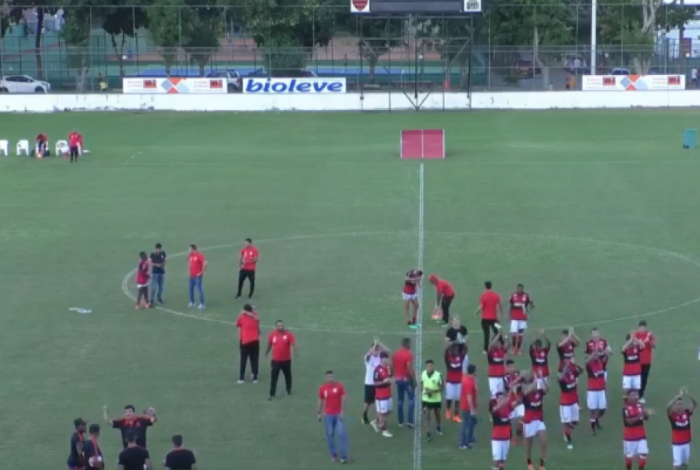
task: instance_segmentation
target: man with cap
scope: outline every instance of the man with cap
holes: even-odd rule
[[[100,426],[97,424],[91,424],[88,431],[90,435],[89,439],[84,442],[83,446],[84,460],[86,463],[86,470],[102,470],[104,467],[104,463],[101,448],[98,441],[100,434]]]
[[[67,462],[68,470],[81,470],[85,468],[84,451],[84,434],[86,430],[86,421],[81,418],[74,419],[74,431],[70,440],[70,453]]]

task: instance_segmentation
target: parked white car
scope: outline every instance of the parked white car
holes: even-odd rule
[[[0,79],[0,93],[48,93],[51,89],[51,85],[47,82],[36,80],[30,76],[24,75],[7,75]]]

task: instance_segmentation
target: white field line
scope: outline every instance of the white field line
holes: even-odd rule
[[[535,239],[543,239],[615,246],[622,248],[641,250],[675,258],[700,268],[700,262],[685,255],[667,250],[621,242],[553,235],[523,234],[500,232],[451,232],[431,231],[430,233],[450,235]],[[576,328],[588,326],[593,326],[649,317],[667,313],[700,303],[700,296],[680,304],[657,310],[613,318],[570,324],[551,326],[544,329],[556,331],[572,326]],[[399,231],[392,232],[378,231],[376,232],[348,232],[342,233],[302,235],[258,240],[257,243],[278,242],[336,237],[383,236],[403,234],[407,232]],[[306,327],[300,326],[292,329],[299,331],[304,331],[324,333],[341,333],[371,335],[390,335],[405,336],[407,331],[368,331],[360,329],[339,328]],[[181,317],[202,321],[235,326],[235,322],[204,316],[200,314],[192,314],[178,311],[163,307],[156,307],[160,311]],[[129,290],[129,282],[136,272],[135,268],[126,274],[122,281],[122,293],[135,302],[135,297]],[[239,244],[221,244],[200,249],[204,251],[233,247]],[[188,252],[182,252],[168,256],[172,258],[185,256]],[[420,328],[417,332],[423,335],[421,315],[419,315]],[[422,250],[419,246],[419,263],[422,267]],[[424,238],[425,231],[423,226],[419,244]],[[470,334],[482,334],[478,328]],[[440,331],[430,331],[430,334],[444,334]],[[272,329],[272,325],[262,325],[263,328]],[[420,218],[423,212],[419,210],[419,222],[424,219]]]
[[[424,221],[424,164],[421,163],[419,169],[419,187],[418,242],[417,269],[423,270],[425,224]],[[415,349],[414,360],[415,376],[419,381],[422,367],[423,337],[423,291],[420,287],[419,294],[419,306],[418,323],[415,338]],[[415,417],[413,465],[413,470],[421,470],[422,460],[421,421],[421,408],[418,404],[415,408]],[[421,402],[417,396],[415,401],[417,404]]]

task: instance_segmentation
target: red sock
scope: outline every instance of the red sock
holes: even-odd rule
[[[646,465],[646,459],[644,458],[639,458],[638,465],[639,470],[644,470]]]
[[[632,468],[632,459],[628,458],[625,458],[625,466],[627,470],[631,470]]]

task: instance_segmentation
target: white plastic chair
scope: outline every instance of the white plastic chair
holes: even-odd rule
[[[25,155],[29,156],[30,152],[29,148],[29,144],[28,140],[24,139],[18,142],[16,148],[16,153],[18,156],[23,154],[22,153],[23,151]]]
[[[65,156],[69,154],[69,148],[68,144],[66,140],[60,140],[56,142],[55,151],[55,155],[58,156]]]
[[[9,157],[9,141],[7,140],[0,140],[0,154],[3,154],[7,157]]]

